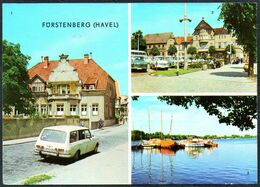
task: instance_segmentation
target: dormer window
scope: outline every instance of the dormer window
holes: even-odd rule
[[[45,87],[44,83],[40,83],[36,82],[38,83],[32,83],[32,92],[44,92],[45,91]]]
[[[87,84],[89,85],[85,84],[83,87],[83,90],[95,90],[95,85],[93,84]]]

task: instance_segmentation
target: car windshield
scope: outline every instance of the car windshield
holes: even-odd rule
[[[66,137],[66,132],[62,131],[49,129],[45,129],[42,134],[40,139],[44,141],[46,141],[58,143],[65,143]]]
[[[144,59],[144,57],[142,56],[135,56],[131,58],[134,60],[139,60],[143,61]]]

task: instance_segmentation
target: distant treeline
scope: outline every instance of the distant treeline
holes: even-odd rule
[[[181,140],[196,137],[196,138],[211,139],[231,138],[256,138],[256,136],[248,135],[241,136],[239,135],[231,135],[227,136],[227,135],[222,136],[212,135],[199,136],[195,135],[174,135],[164,134],[160,132],[148,133],[143,132],[145,131],[136,130],[132,130],[131,133],[131,137],[133,141],[142,140],[148,140],[154,138],[164,138],[162,139],[168,138],[176,140]]]

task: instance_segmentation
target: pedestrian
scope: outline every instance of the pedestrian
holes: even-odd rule
[[[98,122],[98,126],[101,130],[102,128],[103,130],[104,122],[100,117],[100,120]]]

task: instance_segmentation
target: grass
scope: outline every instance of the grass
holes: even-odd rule
[[[171,69],[169,70],[160,70],[152,72],[151,74],[158,75],[169,75],[173,76],[177,74],[177,69]],[[190,73],[194,72],[199,71],[202,69],[200,68],[190,68],[186,70],[185,71],[182,67],[180,70],[179,68],[179,75]]]
[[[40,174],[42,175],[33,176],[26,178],[24,182],[23,181],[23,185],[31,185],[36,184],[43,181],[51,179],[53,176],[51,176],[44,174]]]

